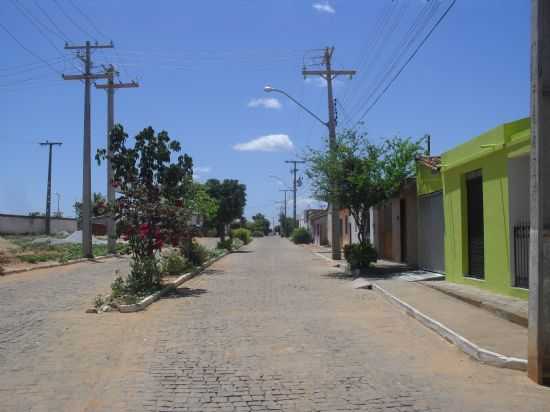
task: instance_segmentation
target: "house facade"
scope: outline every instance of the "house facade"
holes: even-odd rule
[[[305,215],[306,225],[312,236],[314,244],[319,246],[322,245],[329,245],[328,234],[328,211],[320,209],[309,209]]]
[[[415,178],[407,180],[397,195],[382,204],[372,208],[371,213],[370,239],[378,254],[379,258],[392,261],[406,263],[414,268],[418,263],[417,240],[417,195]]]
[[[447,280],[476,286],[499,293],[527,299],[529,249],[530,121],[526,118],[497,127],[443,154],[441,160],[441,171],[444,208],[445,270]]]

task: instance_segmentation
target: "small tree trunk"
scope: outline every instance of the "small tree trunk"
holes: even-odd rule
[[[224,224],[220,224],[218,228],[218,232],[220,237],[220,239],[222,242],[225,241],[225,226]]]

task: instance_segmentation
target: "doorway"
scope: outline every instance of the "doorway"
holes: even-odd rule
[[[407,262],[407,224],[406,203],[406,199],[402,198],[400,201],[400,235],[401,257],[401,262]]]
[[[467,213],[468,247],[468,276],[480,279],[484,279],[484,233],[483,210],[483,190],[481,169],[466,175]]]

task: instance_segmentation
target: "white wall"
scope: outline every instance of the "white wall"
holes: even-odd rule
[[[35,217],[19,215],[0,214],[0,234],[45,234],[45,217]],[[77,230],[77,223],[76,219],[64,218],[59,218],[51,217],[51,233],[57,233],[62,231],[73,232]]]

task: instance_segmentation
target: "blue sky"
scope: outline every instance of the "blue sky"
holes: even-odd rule
[[[0,109],[3,125],[0,135],[0,213],[24,213],[44,210],[48,150],[37,143],[45,139],[60,140],[65,144],[54,152],[53,191],[61,194],[61,211],[72,216],[72,204],[81,197],[83,86],[78,82],[60,81],[60,72],[75,73],[81,64],[71,53],[63,50],[64,38],[76,44],[86,40],[115,41],[116,51],[95,52],[93,62],[118,64],[121,81],[138,80],[142,88],[117,91],[115,117],[132,135],[147,126],[167,130],[193,158],[200,178],[236,178],[248,186],[247,216],[261,211],[270,217],[277,213],[281,185],[270,176],[278,176],[290,184],[289,166],[283,161],[300,155],[307,146],[319,147],[326,130],[281,95],[263,93],[266,83],[284,89],[325,119],[327,115],[326,88],[317,80],[304,81],[300,73],[304,62],[310,63],[320,47],[335,46],[334,67],[359,70],[354,80],[340,79],[336,85],[340,125],[354,124],[387,82],[380,82],[396,56],[395,71],[415,47],[407,39],[421,39],[449,4],[451,0],[434,0],[429,8],[424,0],[224,0],[180,1],[65,0],[6,0],[0,5],[1,23],[32,55],[0,27],[0,47],[4,53],[0,69]],[[365,117],[363,128],[373,140],[396,135],[420,137],[429,132],[432,136],[432,153],[439,153],[501,123],[529,115],[529,1],[459,0],[399,78]],[[92,149],[105,146],[106,102],[105,91],[92,91]],[[94,164],[92,190],[105,192],[105,169]],[[299,209],[312,203],[306,185],[299,192]]]

